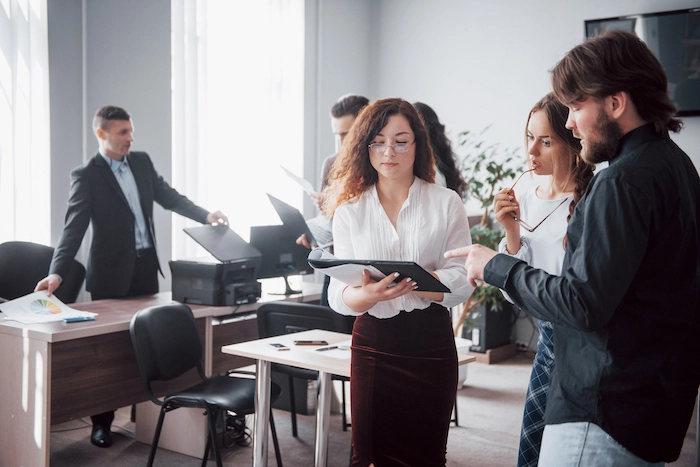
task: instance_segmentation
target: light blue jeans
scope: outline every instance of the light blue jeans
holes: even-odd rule
[[[544,431],[539,461],[539,467],[586,467],[590,466],[601,467],[663,467],[666,463],[649,463],[639,458],[618,443],[602,429],[593,423],[582,422],[547,425]]]

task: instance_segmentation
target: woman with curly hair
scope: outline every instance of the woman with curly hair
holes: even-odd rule
[[[495,217],[504,227],[506,234],[499,247],[499,252],[518,257],[534,267],[543,269],[551,274],[560,275],[565,252],[567,225],[577,203],[583,195],[593,175],[594,166],[584,161],[580,156],[581,144],[565,126],[569,110],[550,93],[534,105],[529,114],[525,130],[525,140],[531,173],[547,176],[546,182],[523,193],[516,199],[513,187],[501,190],[495,197],[494,206]],[[517,465],[521,467],[537,465],[544,427],[544,416],[549,379],[555,363],[553,330],[552,323],[545,321],[538,321],[539,334],[537,352],[534,361],[527,393],[522,425]]]
[[[351,392],[353,466],[394,465],[445,466],[447,437],[457,382],[457,357],[448,308],[464,302],[473,290],[469,285],[462,262],[443,258],[445,250],[470,244],[468,219],[460,197],[453,191],[433,183],[435,174],[433,154],[425,127],[415,108],[405,100],[392,98],[378,100],[364,108],[358,116],[333,167],[323,210],[333,221],[335,256],[345,259],[415,261],[449,288],[451,293],[416,291],[417,283],[411,277],[394,284],[395,274],[375,282],[364,270],[361,286],[353,287],[331,278],[328,300],[332,309],[342,314],[357,316],[352,336]]]

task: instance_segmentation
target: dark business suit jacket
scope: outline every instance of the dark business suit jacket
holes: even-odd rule
[[[126,198],[114,174],[100,153],[72,171],[70,195],[65,220],[65,226],[54,253],[49,273],[56,273],[66,278],[70,264],[80,246],[88,225],[92,223],[92,238],[86,276],[86,289],[94,295],[119,297],[126,295],[131,281],[136,257],[135,240],[135,220]],[[168,185],[156,171],[148,155],[144,152],[131,152],[127,159],[137,185],[141,205],[151,241],[155,246],[155,233],[153,221],[153,202],[198,222],[205,223],[208,212],[191,201]]]

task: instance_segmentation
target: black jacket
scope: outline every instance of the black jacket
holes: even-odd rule
[[[70,195],[65,220],[65,226],[56,248],[49,272],[66,276],[70,262],[75,256],[88,226],[92,222],[92,238],[86,276],[86,288],[89,292],[100,295],[119,296],[126,294],[130,284],[135,262],[135,219],[122,190],[112,171],[100,153],[72,171]],[[148,155],[144,152],[131,152],[127,159],[137,185],[141,205],[151,241],[155,246],[155,233],[153,221],[153,202],[198,222],[205,223],[208,212],[201,208],[169,186],[156,171]]]

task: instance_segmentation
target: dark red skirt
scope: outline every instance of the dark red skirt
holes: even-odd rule
[[[365,313],[356,319],[353,330],[351,372],[351,394],[352,436],[354,451],[352,466],[365,467],[372,463],[377,467],[400,466],[445,466],[448,431],[455,399],[458,373],[456,351],[450,316],[447,308],[433,304],[425,310],[403,311],[397,316],[387,319],[379,319]]]

